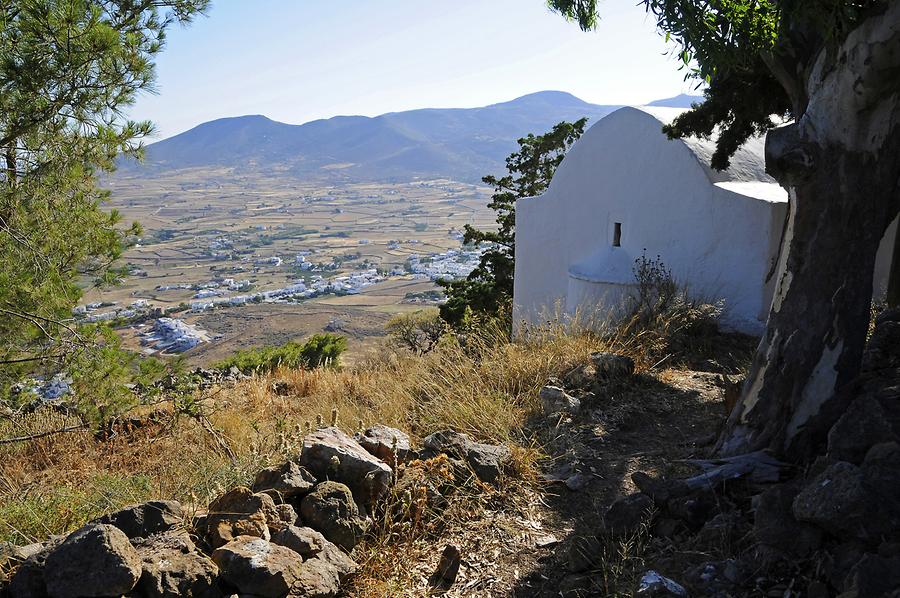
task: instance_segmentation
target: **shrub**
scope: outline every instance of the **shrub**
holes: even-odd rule
[[[270,372],[279,367],[308,369],[324,366],[336,366],[341,355],[346,349],[346,337],[325,333],[313,336],[304,343],[290,342],[277,347],[264,347],[239,351],[227,359],[217,364],[216,368],[225,369],[236,367],[243,373],[257,372],[261,373]]]
[[[408,349],[419,354],[427,353],[434,349],[448,328],[436,308],[409,313],[396,315],[388,321],[385,328],[392,343],[397,346]]]

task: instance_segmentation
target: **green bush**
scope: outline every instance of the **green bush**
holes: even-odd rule
[[[257,372],[261,373],[273,371],[276,367],[303,368],[313,368],[323,366],[333,367],[337,365],[340,357],[346,349],[346,337],[325,333],[313,336],[304,343],[290,342],[277,347],[263,347],[239,351],[227,359],[217,364],[216,368],[225,369],[236,367],[243,373]]]

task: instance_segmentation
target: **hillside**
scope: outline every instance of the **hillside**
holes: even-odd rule
[[[122,174],[155,176],[166,171],[202,167],[229,167],[244,171],[280,172],[305,177],[328,174],[351,180],[408,180],[415,177],[442,176],[464,181],[478,181],[485,173],[502,171],[505,157],[516,148],[516,139],[531,133],[542,133],[561,120],[575,120],[586,115],[593,123],[620,106],[590,104],[566,92],[542,91],[505,102],[472,109],[423,109],[391,113],[375,117],[341,116],[294,125],[277,122],[259,114],[221,119],[201,124],[183,133],[148,146],[144,165],[129,161],[120,165]],[[653,105],[684,106],[687,96],[679,96],[670,100],[660,100]]]

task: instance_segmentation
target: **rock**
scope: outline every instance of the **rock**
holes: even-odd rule
[[[638,589],[635,595],[642,597],[666,598],[670,597],[681,598],[688,598],[688,594],[684,587],[672,580],[659,574],[655,571],[649,569],[641,578]]]
[[[129,539],[143,538],[182,526],[185,518],[181,505],[175,501],[158,500],[129,506],[95,520],[95,523],[113,525],[122,531]]]
[[[684,522],[693,530],[699,530],[710,519],[715,516],[718,504],[718,499],[712,491],[706,489],[694,491],[689,495],[670,498],[666,504],[666,510],[672,516]]]
[[[828,457],[837,461],[845,461],[856,464],[861,464],[869,448],[880,443],[898,439],[893,432],[881,403],[871,396],[864,395],[854,400],[840,418],[832,427],[828,434]]]
[[[354,547],[361,538],[364,531],[363,521],[359,517],[359,512],[350,489],[346,485],[336,482],[327,481],[320,484],[302,500],[300,511],[303,522],[319,532],[328,540],[349,551]]]
[[[335,427],[319,429],[304,438],[300,461],[317,479],[341,482],[351,489],[357,501],[364,505],[372,505],[389,490],[392,479],[392,470],[388,465],[367,451],[357,442]]]
[[[324,539],[324,545],[322,550],[317,556],[305,561],[301,567],[301,574],[294,586],[294,595],[305,598],[325,598],[337,595],[344,580],[358,569],[356,563],[345,554],[334,544]]]
[[[590,484],[590,477],[580,473],[575,473],[575,474],[566,479],[564,483],[569,490],[575,492],[585,489]]]
[[[545,414],[551,414],[561,412],[576,412],[580,407],[580,401],[567,393],[560,387],[548,385],[541,388],[539,394],[542,404],[542,409]]]
[[[217,584],[218,568],[209,558],[197,552],[193,543],[185,532],[168,532],[140,540],[134,545],[142,561],[142,573],[136,587],[136,592],[143,598],[176,598],[182,596],[191,596],[197,598],[217,598],[220,594]]]
[[[330,564],[338,573],[341,582],[351,575],[355,573],[358,567],[356,563],[337,546],[331,542],[326,540],[323,549],[313,560],[321,560]]]
[[[295,509],[291,504],[283,503],[275,506],[278,514],[279,521],[286,526],[296,525],[298,521],[298,516]],[[273,527],[270,523],[270,528]]]
[[[866,540],[877,538],[888,529],[888,523],[881,511],[878,497],[868,490],[864,482],[865,475],[861,468],[846,462],[836,462],[816,477],[802,489],[793,501],[792,512],[797,520],[812,523],[835,535]]]
[[[574,539],[569,546],[567,567],[569,571],[573,573],[581,573],[589,570],[595,567],[599,562],[602,552],[602,548],[600,540],[595,536],[579,536]]]
[[[598,379],[607,380],[627,378],[633,375],[635,366],[633,360],[629,357],[606,352],[591,353],[590,358],[594,366]]]
[[[511,451],[503,445],[495,445],[483,444],[472,441],[467,435],[450,430],[444,430],[430,435],[424,439],[423,444],[428,449],[464,460],[472,469],[478,478],[487,483],[496,483],[506,468],[511,458]]]
[[[289,461],[280,465],[267,468],[257,472],[252,488],[253,492],[269,494],[276,502],[283,502],[303,496],[311,491],[316,483],[316,478],[305,468],[293,461]]]
[[[754,517],[754,534],[759,542],[771,548],[795,557],[804,557],[809,555],[821,545],[822,533],[816,526],[797,521],[792,512],[792,504],[800,489],[796,487],[783,484],[773,486],[761,494],[757,501]]]
[[[46,598],[48,594],[43,572],[47,557],[65,538],[57,537],[44,544],[25,559],[17,568],[9,584],[8,591],[10,598]]]
[[[635,532],[644,521],[649,521],[654,504],[650,497],[641,493],[635,493],[615,501],[608,509],[604,517],[605,530],[614,535],[623,535]]]
[[[305,559],[311,558],[317,555],[323,550],[326,540],[323,535],[311,528],[307,527],[299,527],[292,525],[273,534],[271,541],[276,544],[289,548],[299,554]]]
[[[686,577],[696,589],[702,590],[704,596],[711,596],[722,597],[740,595],[738,586],[745,575],[741,570],[739,563],[732,558],[720,561],[713,561],[704,563],[689,572]]]
[[[52,598],[108,596],[119,596],[132,590],[141,577],[142,567],[140,556],[130,543],[125,533],[112,525],[102,524],[88,524],[71,534],[48,554],[44,568],[44,577],[48,595]]]
[[[271,383],[271,387],[272,393],[278,396],[284,396],[290,394],[290,384],[286,380],[280,379],[276,379]]]
[[[844,592],[841,594],[841,598],[863,598],[881,596],[897,596],[893,592],[900,590],[900,557],[886,558],[877,555],[865,554],[851,570],[845,582]]]
[[[459,548],[453,545],[449,544],[445,546],[436,569],[429,579],[429,586],[434,590],[445,592],[455,583],[458,574],[461,561],[461,554]]]
[[[886,535],[900,533],[900,474],[900,445],[896,441],[874,445],[867,453],[862,466],[864,485],[876,498],[885,526],[881,533]]]
[[[240,536],[252,536],[262,538],[266,540],[270,539],[269,523],[278,526],[279,518],[278,512],[272,498],[268,494],[256,493],[245,487],[237,487],[223,495],[210,504],[206,527],[207,531],[206,538],[211,548],[217,548]]]
[[[411,453],[411,448],[409,436],[400,430],[379,424],[366,429],[364,432],[356,434],[355,438],[363,448],[393,468],[395,458],[397,463],[406,463]]]
[[[243,593],[262,598],[284,598],[292,589],[294,585],[301,577],[302,557],[292,550],[269,542],[259,537],[241,536],[215,550],[212,555],[212,560],[219,566],[220,577]]]
[[[291,595],[306,598],[328,598],[337,595],[340,591],[340,578],[336,569],[326,561],[316,558],[306,561],[301,565],[297,580],[295,581]]]
[[[655,478],[643,472],[636,472],[631,475],[631,479],[640,491],[640,492],[649,496],[657,503],[662,504],[673,498],[679,498],[687,495],[692,492],[691,488],[682,480],[674,479]]]
[[[563,380],[567,388],[583,388],[590,387],[595,381],[597,373],[593,365],[588,364],[574,367],[563,376]]]

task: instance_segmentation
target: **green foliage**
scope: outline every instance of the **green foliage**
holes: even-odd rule
[[[346,337],[327,333],[314,335],[304,343],[289,342],[280,346],[249,349],[237,352],[227,359],[215,364],[218,369],[236,367],[243,373],[259,373],[270,372],[279,367],[298,368],[337,367],[340,357],[347,348]]]
[[[656,20],[658,28],[676,48],[687,77],[708,83],[703,104],[680,116],[666,131],[671,138],[695,135],[708,138],[716,127],[721,128],[717,149],[711,165],[719,169],[727,168],[731,157],[744,141],[775,126],[770,116],[797,117],[805,111],[807,102],[804,76],[821,50],[838,44],[866,14],[886,6],[886,0],[725,0],[641,0],[646,9]],[[599,20],[599,0],[549,0],[550,7],[586,30],[594,28]]]
[[[495,189],[488,207],[497,213],[497,231],[481,231],[469,225],[465,226],[464,243],[489,244],[479,263],[466,279],[457,281],[439,281],[440,285],[446,289],[447,302],[440,307],[441,317],[455,328],[463,327],[473,312],[497,316],[511,321],[514,267],[515,233],[515,203],[517,199],[541,195],[549,187],[552,177],[568,150],[582,135],[587,119],[583,118],[574,123],[560,122],[548,133],[536,136],[532,134],[518,140],[519,149],[506,159],[508,174],[502,177],[486,176],[482,180]]]
[[[446,324],[441,317],[438,309],[427,309],[403,314],[399,314],[391,318],[385,327],[389,337],[393,344],[419,354],[426,354],[435,348],[447,330]]]
[[[166,30],[173,22],[185,22],[207,6],[208,0],[158,0],[153,2],[126,0],[23,0],[0,4],[0,257],[0,388],[36,366],[59,369],[74,358],[76,366],[89,358],[86,353],[99,348],[98,356],[110,350],[107,341],[71,326],[70,311],[81,295],[80,279],[102,284],[115,283],[124,272],[111,266],[140,231],[139,226],[122,227],[119,213],[100,209],[108,194],[95,186],[98,171],[111,170],[119,153],[139,154],[142,138],[152,131],[150,123],[125,120],[122,113],[142,90],[153,90],[155,56],[162,50]]]

